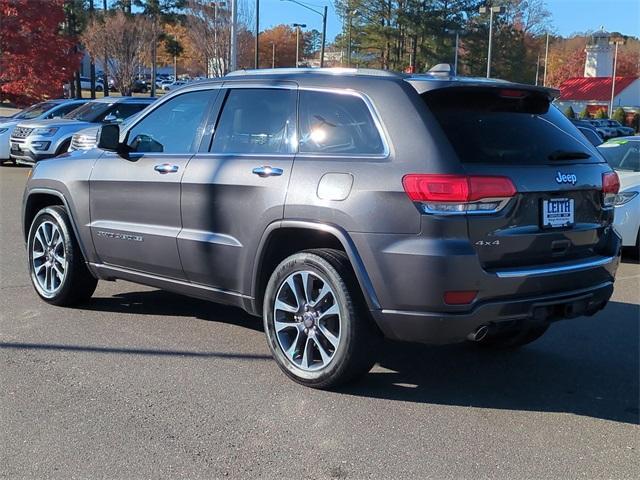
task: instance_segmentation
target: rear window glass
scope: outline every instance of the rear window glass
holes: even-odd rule
[[[602,158],[579,131],[556,107],[551,105],[544,96],[530,92],[519,92],[512,90],[482,90],[442,89],[421,94],[429,108],[436,118],[462,163],[517,164],[545,164],[561,162],[603,162]]]

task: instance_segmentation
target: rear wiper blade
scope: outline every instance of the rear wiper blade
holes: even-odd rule
[[[581,151],[576,151],[557,150],[548,155],[548,160],[565,160],[582,159],[586,159],[592,157],[589,153]]]

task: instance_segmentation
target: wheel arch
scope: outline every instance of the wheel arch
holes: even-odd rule
[[[252,276],[251,295],[253,299],[248,309],[252,314],[260,315],[262,311],[262,304],[267,283],[275,267],[285,258],[300,251],[316,248],[334,248],[345,252],[355,273],[362,293],[369,309],[380,309],[379,303],[373,285],[355,245],[346,231],[334,225],[304,220],[285,220],[271,223],[264,232],[259,244],[254,261]],[[281,245],[277,242],[284,237],[288,239],[286,245]],[[296,234],[294,241],[291,234]]]
[[[25,198],[22,217],[23,237],[26,244],[32,222],[38,212],[44,208],[57,205],[64,207],[72,227],[76,240],[85,260],[88,258],[81,236],[79,234],[73,212],[64,194],[56,190],[40,188],[30,190]]]

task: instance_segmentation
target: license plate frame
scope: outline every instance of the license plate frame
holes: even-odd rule
[[[541,223],[543,228],[548,229],[567,228],[572,227],[575,223],[575,200],[571,198],[552,198],[550,199],[543,199],[541,205]]]

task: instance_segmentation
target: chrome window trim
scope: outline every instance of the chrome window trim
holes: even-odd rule
[[[498,270],[493,272],[499,278],[514,278],[555,274],[569,273],[571,272],[593,268],[606,265],[614,261],[615,257],[611,256],[579,263],[564,265],[544,267],[538,267],[522,269]]]

